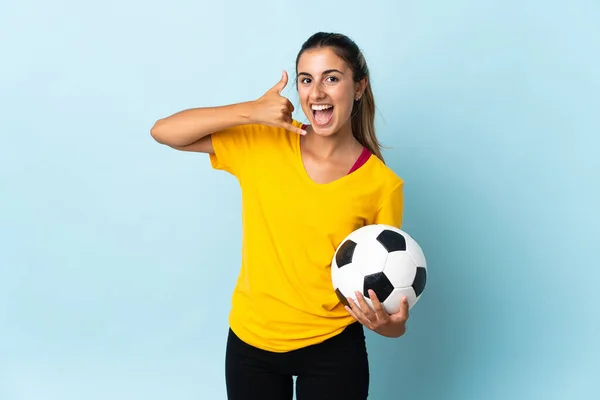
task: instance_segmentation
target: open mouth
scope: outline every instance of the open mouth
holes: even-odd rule
[[[326,125],[330,122],[333,116],[333,112],[334,106],[329,104],[324,104],[320,105],[312,104],[313,116],[316,124],[321,126]]]

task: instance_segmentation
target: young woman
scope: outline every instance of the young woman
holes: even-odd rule
[[[280,94],[289,81],[285,70],[280,81],[257,100],[217,107],[188,109],[157,121],[151,131],[154,140],[178,150],[208,153],[213,168],[229,172],[238,179],[242,190],[243,219],[242,264],[232,299],[226,355],[226,378],[228,398],[232,400],[290,400],[293,395],[293,378],[295,375],[297,400],[344,399],[367,399],[369,383],[369,370],[363,326],[387,337],[398,337],[404,334],[409,313],[406,299],[397,315],[387,315],[373,292],[369,294],[375,310],[371,309],[359,292],[355,301],[337,297],[331,285],[330,268],[333,253],[344,237],[362,225],[380,223],[401,227],[403,207],[403,181],[384,164],[374,127],[375,106],[366,62],[360,50],[352,40],[342,34],[316,33],[304,43],[297,57],[295,78],[302,109],[311,124],[304,125],[292,118],[293,104]]]

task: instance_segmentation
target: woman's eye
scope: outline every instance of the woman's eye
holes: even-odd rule
[[[338,81],[337,77],[331,76],[327,78],[328,82],[336,82]]]
[[[308,78],[303,78],[302,80],[301,78],[301,83],[306,84],[310,82],[310,79]]]

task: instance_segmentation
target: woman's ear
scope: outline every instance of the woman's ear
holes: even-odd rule
[[[355,96],[355,100],[358,101],[362,96],[367,86],[368,82],[368,77],[365,77],[355,85],[356,87]]]

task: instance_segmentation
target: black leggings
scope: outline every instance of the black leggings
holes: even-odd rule
[[[296,376],[296,400],[324,400],[328,399],[361,400],[367,399],[369,383],[369,368],[363,326],[354,322],[341,333],[322,343],[284,353],[274,353],[255,348],[240,340],[230,328],[227,343],[225,368],[228,400],[289,400],[293,399],[294,376]]]

